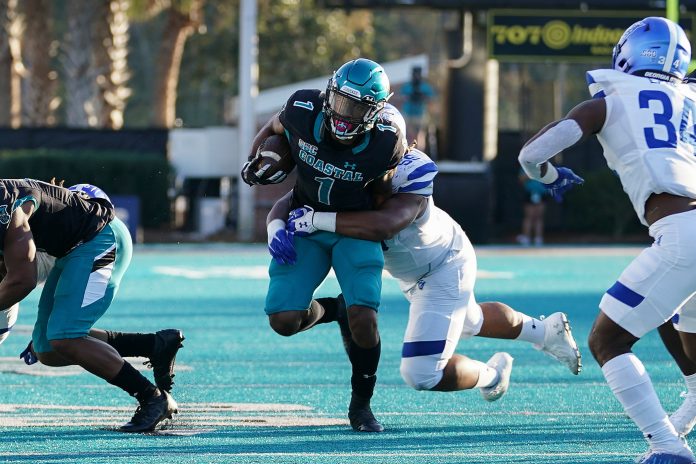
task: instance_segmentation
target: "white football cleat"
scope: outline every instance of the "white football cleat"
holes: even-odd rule
[[[670,421],[673,425],[680,436],[684,436],[688,435],[696,424],[696,393],[683,393],[684,400],[682,404],[669,418]]]
[[[480,387],[481,394],[485,400],[490,402],[498,400],[501,397],[506,393],[509,387],[513,359],[507,352],[497,352],[487,362],[486,364],[497,371],[499,376],[497,383],[489,387]]]
[[[566,365],[574,375],[578,375],[582,368],[581,359],[581,355],[576,342],[572,335],[571,329],[566,314],[560,312],[556,312],[542,320],[545,328],[544,340],[543,345],[534,344],[535,348],[547,354],[558,361]]]

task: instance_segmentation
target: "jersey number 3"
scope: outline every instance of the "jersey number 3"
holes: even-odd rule
[[[673,114],[673,109],[672,102],[667,94],[663,92],[655,90],[644,90],[638,93],[640,109],[650,109],[650,102],[656,101],[660,103],[662,107],[662,112],[653,112],[653,120],[655,125],[664,127],[666,134],[666,139],[656,137],[653,127],[644,128],[644,135],[648,148],[676,148],[679,140],[696,148],[696,126],[694,126],[696,115],[696,106],[694,102],[688,98],[684,99],[683,111],[680,119],[680,123],[678,131],[679,137],[677,141],[677,131],[671,121]]]

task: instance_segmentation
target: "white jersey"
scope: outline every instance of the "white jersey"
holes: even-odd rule
[[[604,149],[604,153],[608,166],[619,175],[624,190],[628,195],[641,222],[647,226],[644,216],[645,202],[652,193],[667,193],[696,199],[696,158],[695,154],[696,140],[696,93],[687,84],[666,82],[627,74],[618,71],[605,69],[587,72],[587,79],[592,97],[604,97],[606,104],[606,122],[597,136]]]
[[[427,197],[428,203],[422,215],[391,239],[385,241],[385,269],[400,282],[402,289],[410,288],[422,277],[435,269],[464,247],[468,240],[461,228],[447,213],[435,206],[432,198],[433,180],[438,171],[435,163],[421,151],[412,148],[403,158],[399,164],[392,182],[392,192],[415,194]]]

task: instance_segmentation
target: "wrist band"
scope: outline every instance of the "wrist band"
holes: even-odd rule
[[[547,170],[544,176],[543,176],[538,180],[545,184],[550,184],[557,180],[558,176],[558,172],[554,165],[547,161]]]
[[[334,232],[336,231],[336,217],[337,213],[329,212],[315,212],[313,216],[313,224],[317,229],[325,231]]]

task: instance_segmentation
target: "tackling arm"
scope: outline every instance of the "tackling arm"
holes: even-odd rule
[[[373,241],[380,241],[392,238],[409,225],[421,215],[427,205],[427,198],[420,195],[403,193],[394,195],[384,201],[378,210],[355,212],[341,212],[337,214],[336,223],[336,233],[356,238]]]
[[[379,208],[392,194],[392,180],[396,172],[396,168],[393,168],[385,173],[382,177],[372,180],[367,186],[370,192],[372,199],[374,208]]]
[[[427,197],[416,194],[398,193],[386,200],[378,210],[343,212],[316,212],[311,208],[307,206],[293,210],[288,220],[288,229],[296,235],[305,236],[319,230],[334,232],[347,236],[370,241],[381,241],[391,238],[410,224],[421,215],[427,206]]]

